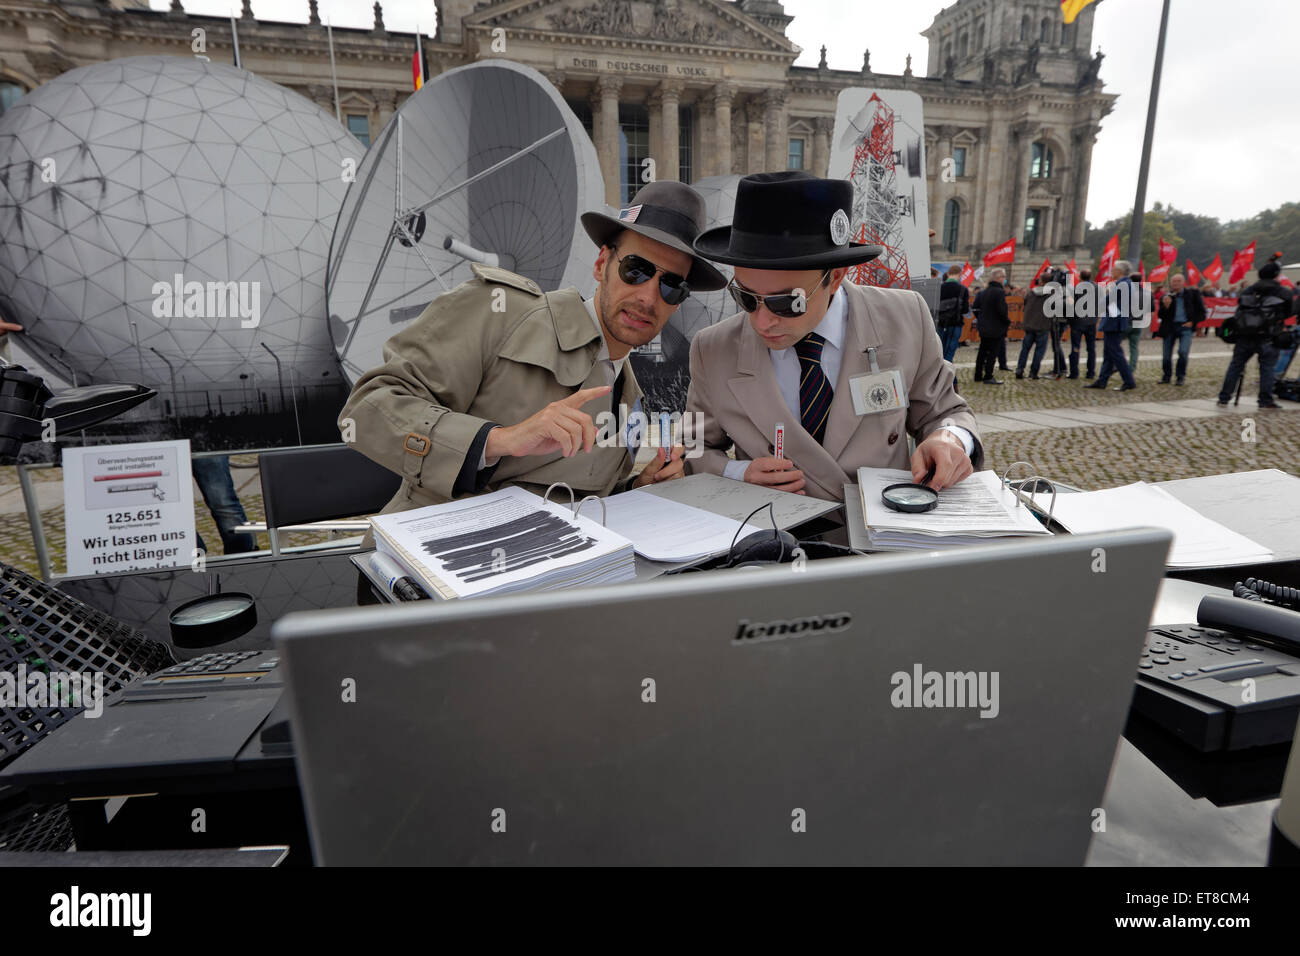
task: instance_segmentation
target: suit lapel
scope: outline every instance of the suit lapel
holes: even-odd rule
[[[843,496],[843,473],[835,459],[801,426],[799,409],[788,409],[779,390],[769,352],[747,321],[741,333],[742,338],[736,376],[728,380],[729,387],[746,415],[770,444],[777,422],[785,423],[785,458],[794,461],[809,482],[815,483],[835,499]]]

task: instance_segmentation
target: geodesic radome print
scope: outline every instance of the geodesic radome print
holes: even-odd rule
[[[331,115],[287,88],[230,66],[181,57],[133,57],[71,70],[30,93],[0,117],[0,311],[25,327],[24,345],[56,365],[73,367],[79,382],[139,381],[166,390],[177,380],[189,389],[277,380],[276,364],[263,343],[279,356],[286,382],[339,379],[325,316],[324,277],[330,238],[345,192],[344,159],[360,162],[364,149]]]

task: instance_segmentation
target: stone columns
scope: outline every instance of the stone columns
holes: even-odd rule
[[[764,108],[766,132],[766,150],[763,171],[779,171],[788,168],[789,138],[785,107],[785,90],[770,89],[764,93],[762,99]]]
[[[829,176],[829,147],[834,125],[834,118],[824,116],[815,118],[811,171],[813,175],[824,178]]]
[[[713,109],[713,135],[714,147],[709,161],[710,175],[727,175],[732,173],[732,102],[735,92],[734,88],[726,84],[718,84],[713,90],[710,98]]]
[[[619,167],[619,138],[618,101],[624,83],[620,77],[602,76],[596,83],[593,105],[596,109],[593,125],[601,172],[606,186],[606,202],[616,208],[622,206],[621,177]]]
[[[1091,154],[1099,128],[1097,123],[1088,123],[1073,130],[1073,154],[1070,158],[1070,165],[1075,171],[1070,213],[1070,234],[1069,241],[1071,246],[1082,246],[1085,238],[1085,216],[1090,174]]]
[[[1028,197],[1031,155],[1031,147],[1034,132],[1037,128],[1033,123],[1023,122],[1012,127],[1013,140],[1016,152],[1016,177],[1013,183],[1013,200],[1011,204],[1011,234],[1017,238],[1018,244],[1023,243]]]
[[[679,106],[683,85],[676,81],[663,81],[657,90],[661,106],[660,129],[660,152],[656,161],[656,179],[666,181],[678,181],[680,177],[680,121]]]
[[[747,148],[742,172],[747,174],[766,171],[766,140],[763,121],[764,117],[763,103],[758,95],[751,95],[748,100],[746,111],[747,121]]]

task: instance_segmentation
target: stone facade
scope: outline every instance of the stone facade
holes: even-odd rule
[[[825,49],[818,67],[795,67],[800,51],[785,34],[792,17],[776,0],[435,0],[440,27],[423,49],[430,75],[482,58],[505,57],[535,67],[555,85],[583,119],[598,150],[610,205],[620,205],[638,182],[639,163],[653,158],[656,178],[696,178],[801,166],[823,176],[827,172],[837,94],[854,86],[914,90],[923,99],[934,260],[973,260],[1014,233],[1022,244],[1013,279],[1026,279],[1044,258],[1086,260],[1082,244],[1092,143],[1115,97],[1102,91],[1098,58],[1089,55],[1094,7],[1064,29],[1056,0],[960,0],[939,12],[923,35],[929,42],[926,76],[903,73],[875,73],[867,51],[860,71],[827,69]],[[230,19],[187,15],[180,0],[165,10],[147,10],[140,0],[0,0],[0,90],[11,97],[74,67],[113,58],[147,54],[194,55],[200,32],[206,56],[230,63],[233,43]],[[377,2],[372,29],[333,29],[340,119],[358,134],[374,138],[411,90],[412,34],[387,31]],[[335,111],[327,33],[312,0],[304,0],[306,24],[256,20],[250,0],[244,0],[237,28],[243,65]],[[845,22],[845,35],[862,34],[869,20]]]

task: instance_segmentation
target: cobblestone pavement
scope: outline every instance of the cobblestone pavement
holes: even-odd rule
[[[1268,468],[1300,475],[1300,405],[1281,403],[1289,410],[1276,412],[1257,409],[1258,369],[1252,360],[1238,407],[1200,418],[991,433],[985,436],[986,466],[1001,471],[1014,461],[1029,460],[1044,474],[1085,489],[1105,488],[1138,480],[1156,481]],[[1214,336],[1194,340],[1185,386],[1159,385],[1161,341],[1142,340],[1136,390],[1120,393],[1118,378],[1112,377],[1109,391],[1084,390],[1085,380],[1014,379],[1020,343],[1010,343],[1008,357],[1012,371],[996,373],[1003,386],[989,386],[972,382],[973,348],[959,349],[957,356],[958,386],[977,414],[1095,407],[1103,409],[1157,402],[1216,399],[1231,356],[1228,348]]]
[[[1014,461],[1029,460],[1043,474],[1085,489],[1103,488],[1139,480],[1155,481],[1275,467],[1300,476],[1300,406],[1285,402],[1286,411],[1266,411],[1256,408],[1257,366],[1251,362],[1239,406],[1229,411],[1208,410],[1203,417],[1108,423],[1089,427],[1038,427],[1014,431],[988,431],[983,437],[987,467],[1001,471]],[[1229,349],[1215,337],[1195,339],[1185,387],[1160,385],[1160,340],[1142,340],[1136,390],[1119,393],[1117,377],[1111,379],[1111,391],[1083,390],[1086,380],[1014,379],[1020,343],[1009,343],[1010,372],[997,372],[1003,386],[988,386],[972,382],[975,346],[959,349],[956,358],[959,389],[978,414],[997,422],[997,414],[1095,408],[1113,418],[1116,408],[1154,403],[1215,399],[1229,361]],[[1,467],[0,472],[0,560],[37,574],[38,567],[14,467]],[[56,571],[62,570],[65,534],[60,493],[52,488],[41,494],[42,522]],[[249,521],[265,519],[259,487],[240,478],[251,472],[238,468],[234,474]],[[198,530],[215,550],[220,540],[210,515],[196,492],[196,518]],[[31,472],[36,483],[61,481],[59,468]],[[292,535],[287,545],[324,541],[324,535]],[[235,459],[252,464],[254,455]],[[1050,371],[1050,352],[1043,370]]]

